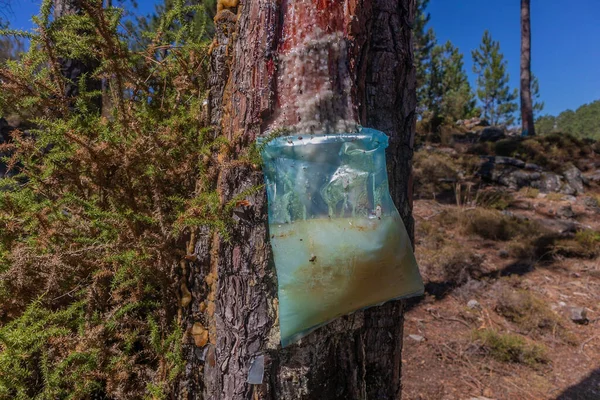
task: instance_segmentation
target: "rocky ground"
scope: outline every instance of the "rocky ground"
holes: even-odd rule
[[[499,142],[461,141],[461,137],[449,144],[423,144],[415,156],[415,170],[417,185],[414,212],[416,223],[416,253],[426,285],[426,296],[410,303],[406,316],[403,361],[403,400],[434,399],[446,400],[479,399],[537,399],[584,400],[600,399],[600,189],[598,182],[600,159],[589,143],[577,143],[573,148],[561,141],[552,145],[543,140],[499,139]],[[502,146],[538,148],[538,153],[528,151],[498,154]]]

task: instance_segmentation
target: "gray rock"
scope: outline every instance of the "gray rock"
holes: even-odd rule
[[[505,130],[503,127],[491,126],[493,127],[487,127],[483,129],[478,132],[480,142],[495,142],[502,139],[506,137]]]
[[[498,156],[494,157],[490,157],[493,158],[495,163],[497,164],[504,165],[511,165],[519,168],[523,168],[527,165],[524,161],[511,157]]]
[[[587,317],[587,313],[585,308],[581,307],[571,307],[569,310],[569,316],[572,321],[578,324],[587,324],[589,321]]]
[[[570,167],[566,169],[563,173],[565,179],[568,184],[576,193],[567,193],[570,194],[584,194],[584,188],[583,177],[581,172],[578,168],[574,166],[570,166]]]
[[[457,126],[465,126],[468,130],[472,129],[477,126],[489,126],[489,124],[486,120],[474,117],[474,118],[463,120],[458,120],[456,123]]]
[[[583,199],[583,201],[584,205],[589,208],[596,210],[596,209],[600,208],[600,204],[596,198],[589,196],[588,196]]]
[[[481,307],[480,303],[476,300],[474,299],[472,299],[468,301],[467,306],[470,309],[480,309]]]
[[[502,258],[508,258],[509,256],[509,252],[503,249],[498,252],[498,256]]]
[[[562,186],[562,178],[557,174],[550,172],[542,172],[540,178],[539,187],[540,191],[545,193],[554,192],[559,192]]]
[[[421,342],[425,340],[425,338],[423,336],[414,334],[411,334],[407,336],[417,342]]]
[[[570,219],[574,218],[576,214],[574,212],[570,204],[559,207],[556,213],[556,216],[560,218]]]
[[[542,168],[536,164],[530,163],[526,163],[525,165],[525,169],[529,170],[538,171],[542,171]]]
[[[453,156],[457,155],[457,151],[455,149],[446,147],[442,147],[436,150],[439,152],[448,155]]]
[[[590,182],[599,183],[600,183],[600,171],[597,171],[587,177]]]

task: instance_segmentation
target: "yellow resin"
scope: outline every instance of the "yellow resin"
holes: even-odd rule
[[[284,346],[337,317],[393,299],[422,293],[423,285],[416,264],[408,236],[398,214],[394,213],[380,218],[333,218],[313,219],[285,224],[270,224],[271,241],[278,275],[281,335]]]

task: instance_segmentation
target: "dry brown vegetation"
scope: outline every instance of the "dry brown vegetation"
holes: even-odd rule
[[[465,147],[452,157],[450,150],[438,148],[416,156],[418,180],[427,189],[415,188],[421,199],[415,202],[416,235],[416,254],[426,285],[426,295],[420,300],[413,301],[406,316],[403,372],[404,386],[403,400],[432,399],[459,400],[477,398],[504,400],[520,399],[577,400],[600,399],[600,228],[599,187],[591,183],[585,187],[586,194],[575,197],[557,193],[540,194],[538,189],[528,188],[516,192],[500,187],[476,185],[463,166],[464,152],[500,149],[500,153],[513,156],[519,154],[528,162],[536,161],[550,168],[556,168],[576,156],[582,157],[575,163],[593,174],[594,156],[581,142],[567,138],[545,137],[516,141],[510,153],[506,148],[508,142]],[[587,325],[572,320],[573,310],[582,310],[587,316]],[[452,185],[442,180],[448,175],[457,179]],[[558,214],[559,209],[573,210],[572,215]]]

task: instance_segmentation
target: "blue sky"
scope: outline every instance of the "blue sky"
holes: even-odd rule
[[[557,114],[566,109],[574,109],[583,104],[600,99],[600,0],[531,0],[532,16],[532,69],[539,79],[542,99],[545,103],[544,113]],[[494,39],[500,41],[502,51],[507,59],[512,87],[518,88],[519,82],[520,23],[520,0],[430,0],[429,9],[431,16],[430,26],[434,28],[439,42],[451,41],[465,54],[465,66],[473,84],[475,78],[472,73],[471,51],[478,46],[485,29],[490,31]],[[31,16],[39,7],[40,0],[12,0],[12,13],[8,14],[13,28],[26,29],[31,28]],[[140,14],[151,11],[156,0],[138,0]]]
[[[539,78],[541,99],[546,102],[543,113],[557,114],[566,109],[574,109],[583,104],[600,99],[600,0],[531,0],[532,48],[532,71]],[[452,41],[465,55],[465,66],[473,84],[471,51],[479,46],[484,31],[488,29],[494,39],[499,41],[508,64],[511,87],[519,88],[520,42],[520,0],[430,0],[429,10],[431,17],[430,25],[435,31],[439,42]]]

